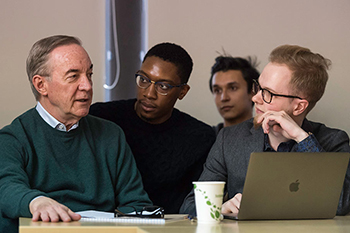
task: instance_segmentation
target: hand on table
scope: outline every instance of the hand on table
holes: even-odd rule
[[[222,211],[222,214],[231,216],[236,217],[237,217],[239,210],[242,197],[242,195],[241,193],[237,193],[235,196],[224,203],[223,202],[221,213]]]
[[[42,196],[37,198],[30,202],[29,208],[31,213],[32,213],[32,221],[37,221],[41,220],[44,222],[57,222],[61,220],[64,222],[76,221],[80,220],[81,216],[77,214],[72,211],[67,207],[50,198]]]

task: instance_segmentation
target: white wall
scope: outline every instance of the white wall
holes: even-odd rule
[[[333,61],[330,77],[325,95],[308,116],[311,120],[323,122],[329,126],[344,129],[350,134],[350,82],[348,76],[350,72],[350,32],[349,28],[350,16],[350,0],[295,0],[291,1],[271,0],[175,0],[149,0],[149,46],[165,41],[175,42],[183,46],[190,54],[194,61],[194,68],[190,81],[191,90],[185,98],[177,103],[178,108],[210,124],[216,124],[221,120],[208,87],[208,80],[210,76],[210,70],[218,51],[221,52],[223,48],[233,56],[257,55],[260,62],[259,70],[261,71],[266,64],[268,55],[272,49],[282,44],[296,44],[307,47],[313,51],[321,54]]]
[[[16,117],[36,104],[35,99],[31,91],[25,68],[25,61],[32,45],[38,40],[45,37],[57,34],[63,34],[76,36],[81,39],[86,50],[87,50],[94,65],[94,86],[102,89],[94,92],[94,101],[103,100],[102,84],[104,76],[105,6],[105,1],[101,0],[35,0],[25,1],[1,0],[0,5],[0,78],[1,82],[0,89],[0,128],[10,123]]]

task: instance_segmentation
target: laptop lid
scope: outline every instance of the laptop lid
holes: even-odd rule
[[[335,216],[346,172],[348,166],[350,153],[336,152],[303,153],[291,152],[282,153],[270,152],[262,152],[258,153],[254,152],[251,155],[244,186],[238,219],[242,220],[255,219],[302,219],[325,218],[332,218]]]

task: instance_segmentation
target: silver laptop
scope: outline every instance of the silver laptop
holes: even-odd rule
[[[238,220],[281,219],[311,219],[332,218],[335,216],[349,161],[350,153],[336,152],[308,153],[300,153],[290,152],[286,153],[266,152],[252,153],[251,155],[242,196],[240,210],[238,216]]]

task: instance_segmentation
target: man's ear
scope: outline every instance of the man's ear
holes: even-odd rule
[[[296,103],[293,110],[293,114],[294,116],[298,116],[306,112],[307,107],[309,106],[309,102],[308,101],[304,99],[300,100],[301,99],[295,99]]]
[[[47,95],[47,87],[46,82],[47,84],[47,79],[44,77],[39,75],[35,75],[34,77],[33,75],[32,81],[33,85],[38,92],[39,92],[41,96],[43,96]]]
[[[179,95],[178,99],[181,100],[184,98],[188,91],[189,91],[190,87],[187,83],[186,85],[185,85],[181,87],[181,91]]]

